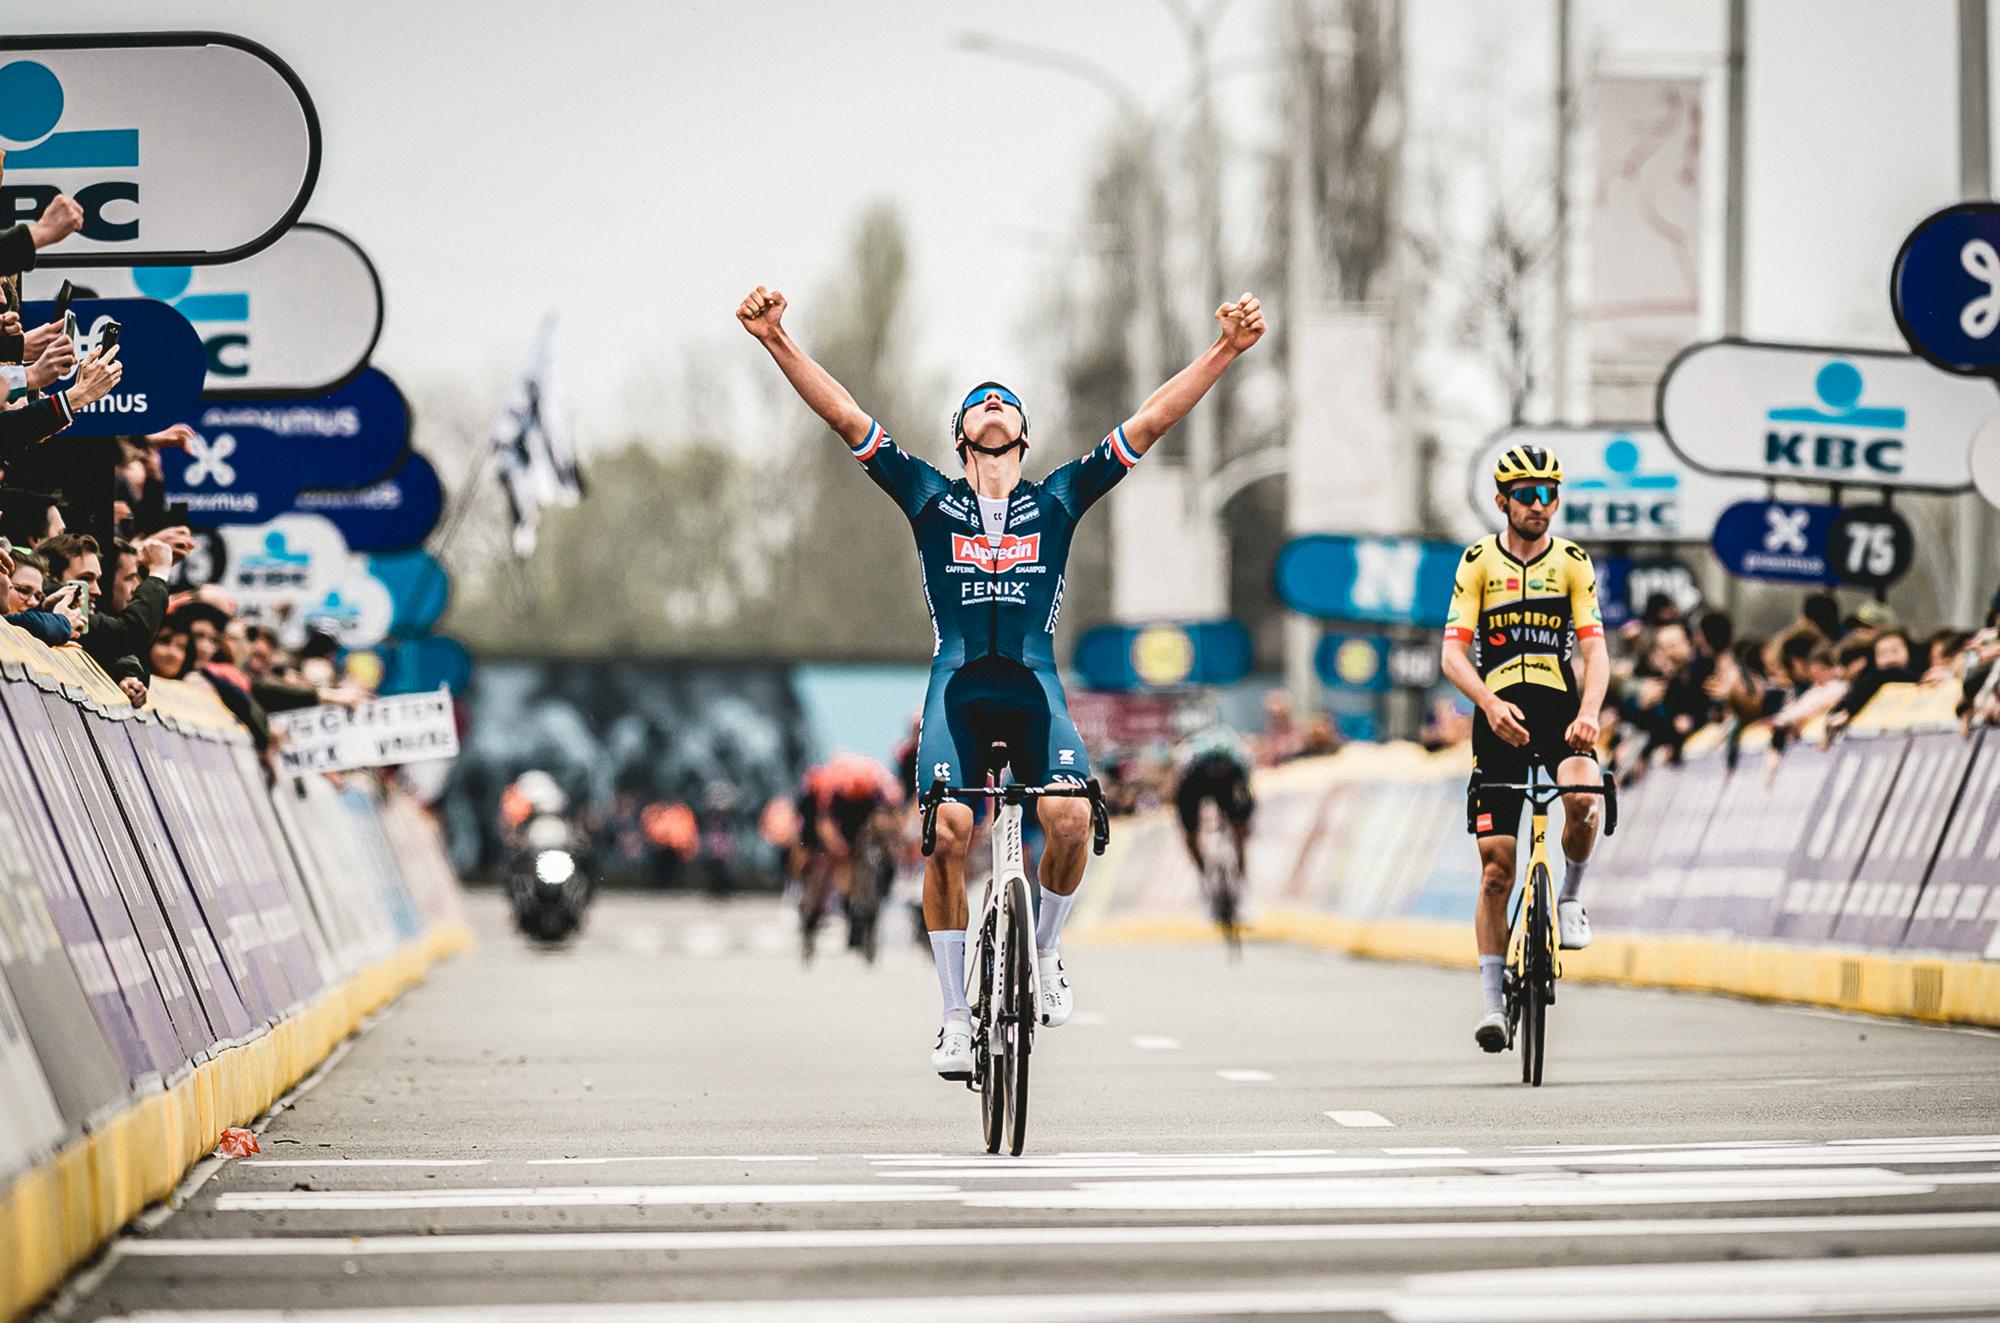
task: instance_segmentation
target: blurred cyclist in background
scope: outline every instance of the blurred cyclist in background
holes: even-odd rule
[[[1247,744],[1237,732],[1218,721],[1197,730],[1175,749],[1176,784],[1174,798],[1186,846],[1199,874],[1206,870],[1199,837],[1203,802],[1213,803],[1228,825],[1234,846],[1237,877],[1245,877],[1245,848],[1255,805],[1250,782],[1252,756]]]

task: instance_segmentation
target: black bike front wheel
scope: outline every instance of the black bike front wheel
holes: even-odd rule
[[[992,976],[994,930],[989,922],[981,944],[981,988],[985,990],[982,998],[981,1027],[975,1041],[975,1070],[981,1096],[982,1130],[986,1153],[998,1153],[1003,1142],[1007,1109],[1007,1067],[1001,1018],[1004,1012],[996,997],[1000,990]]]
[[[1546,1014],[1553,989],[1554,957],[1549,945],[1551,887],[1547,869],[1539,865],[1530,872],[1531,901],[1528,914],[1524,1029],[1523,1082],[1538,1087],[1542,1084],[1547,1043]]]
[[[1007,961],[1007,1009],[1003,1015],[1001,1028],[1008,1053],[1004,1069],[1008,1075],[1006,1098],[1008,1149],[1016,1157],[1024,1151],[1028,1114],[1029,1073],[1036,1000],[1028,943],[1032,939],[1027,912],[1026,886],[1016,886],[1008,917],[1010,930]]]

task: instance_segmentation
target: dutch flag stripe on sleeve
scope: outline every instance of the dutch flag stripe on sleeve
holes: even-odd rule
[[[851,452],[857,460],[864,463],[874,456],[886,438],[884,430],[879,422],[871,421],[870,430],[860,445],[851,447]]]
[[[1135,466],[1139,461],[1140,456],[1133,450],[1126,439],[1121,425],[1106,437],[1106,441],[1114,455],[1123,466],[1129,469]]]

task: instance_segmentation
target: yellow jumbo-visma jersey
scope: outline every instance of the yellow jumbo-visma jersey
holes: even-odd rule
[[[1570,660],[1574,639],[1603,636],[1594,568],[1587,553],[1574,542],[1558,537],[1535,559],[1524,564],[1506,553],[1497,534],[1486,536],[1468,548],[1459,565],[1445,630],[1447,637],[1473,644],[1472,656],[1488,688],[1496,693],[1514,685],[1530,684],[1573,693],[1576,687]]]

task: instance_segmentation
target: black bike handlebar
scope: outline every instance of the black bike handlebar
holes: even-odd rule
[[[1542,809],[1564,795],[1597,795],[1603,797],[1606,807],[1604,834],[1608,837],[1615,834],[1618,823],[1617,785],[1613,774],[1608,770],[1603,773],[1602,783],[1598,785],[1560,784],[1553,780],[1541,781],[1534,777],[1534,771],[1542,766],[1539,757],[1530,753],[1530,779],[1524,783],[1489,782],[1482,779],[1476,768],[1468,783],[1467,794],[1467,816],[1468,830],[1475,830],[1478,794],[1481,788],[1522,792],[1529,802]]]
[[[1099,782],[1093,777],[1081,785],[1058,784],[1047,786],[1012,784],[997,786],[950,786],[941,777],[934,780],[918,801],[922,812],[922,853],[927,858],[934,852],[936,833],[936,816],[938,809],[947,798],[962,795],[976,795],[992,798],[1008,804],[1018,804],[1030,799],[1045,798],[1084,798],[1090,801],[1093,833],[1093,853],[1101,856],[1109,843],[1109,823]]]

